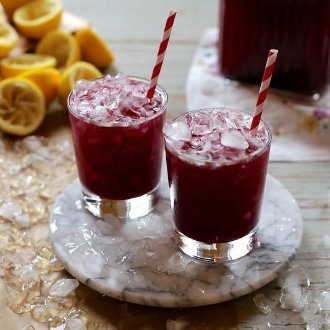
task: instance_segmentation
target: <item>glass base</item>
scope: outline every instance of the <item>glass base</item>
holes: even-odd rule
[[[146,215],[151,212],[157,203],[159,198],[158,193],[158,186],[148,193],[138,197],[125,200],[114,200],[103,198],[90,192],[84,187],[82,185],[82,200],[84,208],[95,216],[101,218],[108,214],[111,214],[119,218],[128,219],[133,219],[141,217]]]
[[[200,259],[207,261],[219,262],[223,262],[237,259],[242,257],[258,246],[257,235],[257,227],[246,236],[239,239],[232,241],[224,243],[216,243],[210,244],[197,241],[186,236],[178,231],[175,232],[175,239],[180,249],[186,254],[192,257]]]

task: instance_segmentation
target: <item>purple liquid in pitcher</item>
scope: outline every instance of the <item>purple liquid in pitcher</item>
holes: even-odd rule
[[[272,87],[283,89],[310,96],[324,92],[329,76],[330,22],[330,0],[221,0],[220,13],[219,63],[221,74],[230,79],[260,84],[261,79],[269,49],[274,48],[280,50],[272,80]]]

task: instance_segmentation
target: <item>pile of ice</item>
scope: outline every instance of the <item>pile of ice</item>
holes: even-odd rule
[[[147,83],[131,79],[120,73],[114,77],[108,75],[103,78],[95,80],[81,80],[77,81],[76,85],[71,98],[71,106],[73,111],[81,117],[87,120],[100,125],[105,126],[115,123],[124,123],[129,124],[138,120],[152,116],[160,109],[163,102],[162,96],[157,91],[152,99],[146,98],[146,94],[149,87]]]
[[[220,160],[226,162],[242,159],[262,148],[268,140],[266,127],[261,123],[258,133],[253,136],[249,133],[249,129],[251,121],[251,116],[247,114],[235,112],[227,109],[206,109],[199,111],[194,111],[181,116],[174,121],[170,123],[165,124],[164,131],[166,138],[168,144],[182,155],[187,156],[195,161],[203,162]]]
[[[281,296],[280,294],[279,304],[282,309],[300,313],[301,323],[304,324],[307,330],[330,329],[330,291],[311,291],[311,281],[306,271],[301,266],[294,266],[288,270],[280,280],[281,288]],[[253,299],[258,310],[264,314],[270,314],[272,310],[276,307],[276,301],[272,302],[263,294],[257,294]]]

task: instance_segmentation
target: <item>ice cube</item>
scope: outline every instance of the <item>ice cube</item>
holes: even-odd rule
[[[186,320],[181,319],[174,320],[168,319],[166,325],[166,330],[183,330],[187,327],[189,326],[190,322]]]
[[[298,286],[291,286],[283,289],[282,290],[280,299],[280,303],[282,308],[287,310],[298,311],[302,311],[308,302],[309,300],[309,292],[306,290]]]
[[[281,280],[282,282],[282,287],[286,288],[292,286],[309,287],[310,285],[310,279],[308,273],[301,267],[297,265],[295,265],[286,272]]]
[[[81,79],[76,82],[75,89],[78,92],[83,92],[89,88],[89,81],[87,80]]]
[[[227,117],[223,118],[225,119],[227,129],[228,128],[232,128],[237,129],[237,127],[235,123],[234,119]]]
[[[35,152],[42,147],[41,139],[35,136],[31,136],[24,138],[22,141],[23,145],[27,150],[31,152]]]
[[[17,274],[23,282],[27,283],[28,282],[34,281],[38,281],[40,275],[35,265],[33,264],[26,264],[22,266],[15,271],[15,274]]]
[[[306,305],[302,313],[301,314],[302,319],[306,322],[308,322],[313,319],[316,313],[320,310],[320,306],[319,303],[315,302],[316,301],[312,301],[307,304]]]
[[[306,325],[306,330],[319,330],[323,329],[323,324],[325,323],[323,317],[320,315],[315,315],[315,317],[309,321],[308,322]],[[328,329],[327,327],[326,329]]]
[[[167,136],[173,140],[191,141],[191,132],[189,128],[185,122],[177,121],[179,122],[170,123],[166,123],[164,127],[164,132]]]
[[[202,136],[211,133],[211,127],[210,127],[207,125],[201,125],[196,123],[192,123],[191,128],[192,134],[199,136]]]
[[[233,130],[224,131],[221,136],[221,144],[224,146],[236,149],[243,150],[248,149],[249,145],[244,136],[237,130],[231,129]]]
[[[83,321],[79,319],[67,319],[66,322],[66,324],[68,328],[68,330],[85,330],[86,328]]]
[[[200,152],[204,154],[205,154],[211,151],[212,145],[211,141],[207,140],[207,142],[206,140],[201,151]]]
[[[253,297],[253,299],[255,304],[257,308],[261,313],[266,314],[270,313],[272,309],[270,300],[263,294],[258,294]]]
[[[78,287],[79,283],[77,280],[73,279],[60,279],[54,283],[51,288],[49,294],[53,296],[67,297],[65,296],[67,296]]]
[[[18,203],[12,202],[4,202],[0,207],[0,216],[10,220],[14,219],[14,218],[22,213],[22,209],[20,205]]]
[[[323,311],[330,311],[330,292],[328,291],[324,291],[318,296],[320,297],[317,297],[316,301],[319,302],[320,306]]]

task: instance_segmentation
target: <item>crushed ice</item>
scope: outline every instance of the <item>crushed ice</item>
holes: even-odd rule
[[[157,90],[152,100],[146,99],[146,94],[149,87],[147,83],[130,79],[121,73],[112,78],[109,74],[106,77],[91,81],[83,80],[78,80],[72,94],[71,105],[74,111],[80,116],[85,119],[104,126],[116,123],[123,123],[127,125],[138,120],[152,116],[160,110],[164,101],[162,96]]]
[[[79,283],[77,280],[73,279],[60,279],[54,283],[51,288],[49,294],[53,296],[67,297],[65,296],[67,296],[78,287]]]
[[[272,309],[270,300],[263,294],[258,294],[253,297],[253,299],[255,304],[257,308],[260,312],[264,314],[268,314],[270,313]]]
[[[330,329],[330,291],[311,291],[311,281],[307,272],[301,266],[293,266],[284,273],[279,280],[281,287],[281,293],[279,301],[281,308],[287,310],[300,313],[301,323],[305,325],[305,328],[311,330]],[[253,299],[256,306],[259,311],[264,314],[271,314],[271,304],[268,298],[262,294],[257,294]],[[260,327],[256,327],[256,329],[262,329],[266,328],[266,322]]]
[[[243,159],[250,154],[255,152],[264,146],[267,140],[267,135],[266,128],[262,125],[257,134],[253,136],[250,135],[249,130],[250,115],[239,113],[224,109],[205,109],[207,110],[194,111],[183,115],[171,122],[166,124],[164,128],[164,133],[168,144],[182,155],[185,155],[197,162],[205,162],[215,160],[220,160],[223,162],[228,162]]]

